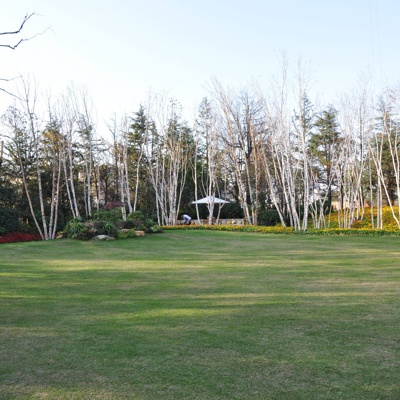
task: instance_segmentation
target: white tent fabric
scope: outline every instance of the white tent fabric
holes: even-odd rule
[[[192,204],[213,204],[211,203],[218,204],[222,204],[229,203],[228,201],[215,197],[211,196],[207,196],[207,197],[192,202]]]

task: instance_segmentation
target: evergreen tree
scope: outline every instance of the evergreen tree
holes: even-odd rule
[[[148,115],[144,107],[140,105],[139,110],[134,113],[128,134],[128,138],[129,148],[128,153],[130,165],[130,171],[132,171],[130,178],[130,184],[134,192],[134,196],[133,211],[140,210],[151,218],[156,212],[154,193],[146,168],[146,153],[144,149],[148,137],[148,133],[151,132],[151,137],[156,137],[156,129],[154,121]]]
[[[340,145],[342,141],[342,137],[337,120],[337,112],[331,105],[328,109],[323,111],[321,115],[317,117],[315,124],[316,131],[311,134],[309,144],[310,142],[309,148],[310,154],[317,169],[320,181],[327,191],[327,200],[330,205],[332,203],[333,187],[337,186],[337,180],[335,176],[335,163],[339,161]]]

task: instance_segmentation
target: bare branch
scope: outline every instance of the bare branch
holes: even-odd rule
[[[26,14],[23,20],[19,29],[15,31],[5,32],[0,32],[0,36],[3,35],[10,35],[17,34],[21,32],[25,24],[32,16],[36,15],[35,13],[28,14]]]
[[[26,22],[32,17],[39,14],[33,13],[30,14],[26,14],[18,30],[14,31],[4,32],[0,32],[0,36],[13,35],[19,34],[23,29]],[[0,47],[3,47],[8,48],[14,50],[22,43],[26,41],[28,41],[44,33],[48,28],[47,28],[42,32],[34,35],[34,36],[27,38],[21,38],[17,43],[13,45],[9,44],[0,44]]]
[[[12,81],[21,77],[22,76],[16,76],[18,77],[8,78],[0,78],[0,81],[4,81],[8,82]]]
[[[21,98],[14,94],[10,92],[5,89],[0,87],[0,91],[1,91],[18,99],[19,100],[21,100]]]

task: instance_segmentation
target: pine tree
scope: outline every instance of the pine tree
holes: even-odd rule
[[[342,137],[337,120],[337,111],[331,106],[326,110],[324,110],[320,116],[316,120],[315,125],[316,131],[311,134],[309,150],[314,163],[318,170],[319,180],[325,188],[327,192],[327,198],[328,204],[332,204],[333,190],[337,183],[335,166],[339,159],[340,149],[340,145],[342,141]]]

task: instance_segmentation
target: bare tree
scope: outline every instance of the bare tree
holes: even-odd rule
[[[75,181],[77,177],[76,164],[76,151],[75,147],[77,126],[76,114],[74,110],[74,101],[73,88],[69,87],[67,90],[66,94],[62,96],[58,106],[58,118],[61,125],[61,129],[63,133],[62,154],[62,166],[64,174],[65,185],[69,202],[70,208],[73,218],[79,218],[80,214],[76,192]]]
[[[282,56],[280,74],[275,80],[270,90],[272,98],[268,99],[260,92],[260,96],[264,111],[269,134],[267,151],[264,155],[264,163],[269,190],[273,203],[276,208],[281,219],[281,223],[286,227],[286,219],[295,230],[301,229],[300,216],[298,206],[299,196],[300,192],[296,180],[298,172],[298,163],[294,155],[294,146],[295,140],[290,124],[291,119],[288,102],[288,62],[285,56]]]
[[[74,111],[77,130],[79,137],[82,160],[82,172],[81,177],[83,184],[83,191],[86,217],[90,217],[92,214],[93,192],[94,167],[94,160],[98,149],[96,145],[98,141],[96,134],[95,123],[93,119],[93,104],[86,89],[82,88],[78,90],[73,90],[70,92],[73,100]]]
[[[58,215],[58,211],[61,188],[62,165],[63,151],[63,138],[60,129],[60,124],[57,119],[56,115],[53,111],[50,96],[47,96],[47,125],[42,133],[42,141],[45,154],[44,160],[47,160],[49,170],[51,167],[51,192],[49,204],[50,210],[48,233],[48,239],[54,239],[57,231]]]
[[[113,151],[117,184],[118,189],[120,194],[120,198],[123,220],[126,220],[126,210],[125,205],[128,205],[128,211],[130,214],[133,210],[131,203],[131,197],[129,179],[129,169],[128,156],[129,142],[128,138],[129,128],[129,119],[125,114],[118,122],[115,114],[107,125],[110,132],[113,138]]]
[[[37,98],[37,88],[35,84],[32,84],[24,79],[22,79],[22,94],[18,94],[21,100],[21,104],[28,121],[28,128],[31,135],[36,157],[36,167],[38,187],[38,195],[43,228],[43,233],[40,232],[44,239],[49,239],[49,235],[45,211],[42,181],[42,173],[40,163],[40,128],[38,124],[38,120],[35,114],[35,110]]]
[[[229,159],[230,167],[235,186],[237,190],[237,197],[244,214],[245,219],[247,223],[256,224],[259,205],[259,191],[261,175],[261,171],[260,156],[259,152],[264,128],[261,112],[262,108],[261,103],[251,92],[246,89],[242,89],[238,93],[232,90],[225,89],[215,78],[213,81],[213,90],[220,109],[220,123],[219,121],[221,143],[223,144],[225,153]]]
[[[378,210],[377,221],[378,228],[383,228],[383,223],[382,206],[385,199],[391,210],[394,219],[400,229],[400,214],[399,207],[394,207],[394,202],[400,199],[400,133],[400,111],[399,90],[395,88],[387,88],[382,98],[379,117],[380,123],[374,136],[374,140],[370,146],[371,154],[375,165],[377,176],[377,206]]]
[[[15,146],[15,150],[14,157],[19,165],[20,169],[20,174],[24,191],[26,195],[31,215],[37,229],[42,239],[45,238],[44,233],[36,215],[29,186],[29,179],[32,172],[32,167],[28,161],[36,159],[34,140],[29,133],[26,124],[26,119],[23,113],[15,105],[9,108],[8,112],[3,116],[3,120],[10,131],[8,137],[13,145]]]
[[[19,37],[20,33],[23,31],[25,26],[29,20],[37,14],[35,13],[27,13],[24,17],[19,27],[14,30],[0,32],[0,38],[6,42],[0,43],[0,48],[5,48],[9,49],[14,50],[24,42],[28,41],[43,33],[43,32],[34,35],[30,37]],[[0,91],[4,92],[10,95],[15,97],[17,95],[9,91],[1,87],[0,86]],[[14,80],[16,78],[0,78],[0,81],[7,82]]]
[[[198,201],[198,194],[200,190],[201,197],[207,197],[211,200],[206,205],[209,211],[208,222],[210,226],[213,222],[213,218],[215,206],[214,197],[221,197],[221,171],[222,167],[221,146],[220,136],[217,127],[217,122],[215,106],[209,99],[205,98],[202,102],[199,109],[199,115],[194,128],[196,135],[196,146],[194,163],[193,168],[195,187],[195,200]],[[198,155],[200,157],[201,167],[199,178],[197,175],[197,169]],[[219,216],[223,204],[218,206],[218,210],[217,221]],[[198,204],[196,203],[197,217],[199,221],[199,215]]]
[[[350,94],[342,96],[340,103],[339,121],[342,134],[341,150],[337,161],[334,166],[338,180],[338,195],[339,203],[338,216],[340,226],[346,228],[352,227],[354,220],[364,218],[364,205],[366,196],[363,179],[365,176],[368,154],[368,144],[372,134],[373,126],[370,121],[373,120],[372,109],[370,102],[370,95],[368,87],[368,81],[360,81],[359,87],[354,90]]]
[[[295,177],[297,184],[299,208],[302,212],[301,230],[305,231],[308,227],[309,211],[316,211],[324,206],[320,204],[321,197],[316,195],[316,188],[320,186],[314,182],[313,167],[309,155],[309,143],[311,134],[314,124],[314,119],[315,113],[311,102],[308,97],[308,92],[311,79],[309,71],[303,63],[299,59],[295,72],[296,82],[294,85],[294,96],[296,100],[295,115],[293,118],[294,134],[292,152],[296,161]],[[313,218],[314,222],[319,220],[314,212]]]
[[[191,131],[184,120],[182,120],[181,107],[174,99],[170,99],[165,95],[159,95],[152,99],[153,101],[149,103],[148,109],[151,119],[155,121],[156,127],[148,126],[146,130],[146,134],[144,148],[147,168],[155,194],[158,219],[159,225],[174,225],[177,220],[190,159],[194,148],[191,136]]]
[[[129,159],[128,155],[129,147],[129,137],[128,137],[130,125],[130,120],[126,114],[121,118],[120,125],[122,153],[120,159],[121,181],[121,202],[125,203],[122,199],[122,192],[126,197],[126,205],[127,203],[129,213],[132,213],[133,210],[131,202],[131,195],[129,179],[130,172],[129,169]],[[138,176],[136,176],[136,181],[138,181]]]
[[[44,123],[35,113],[37,98],[37,87],[33,81],[22,79],[18,94],[20,101],[18,110],[15,106],[10,109],[7,120],[10,131],[10,137],[15,146],[15,157],[20,167],[21,179],[28,202],[32,217],[40,235],[45,240],[54,239],[56,234],[61,177],[61,147],[62,137],[59,131],[57,122],[55,121],[49,107],[47,127]],[[39,206],[40,218],[37,217],[35,206]],[[49,179],[42,179],[45,172],[49,175]],[[35,205],[32,197],[33,190],[35,194]]]

